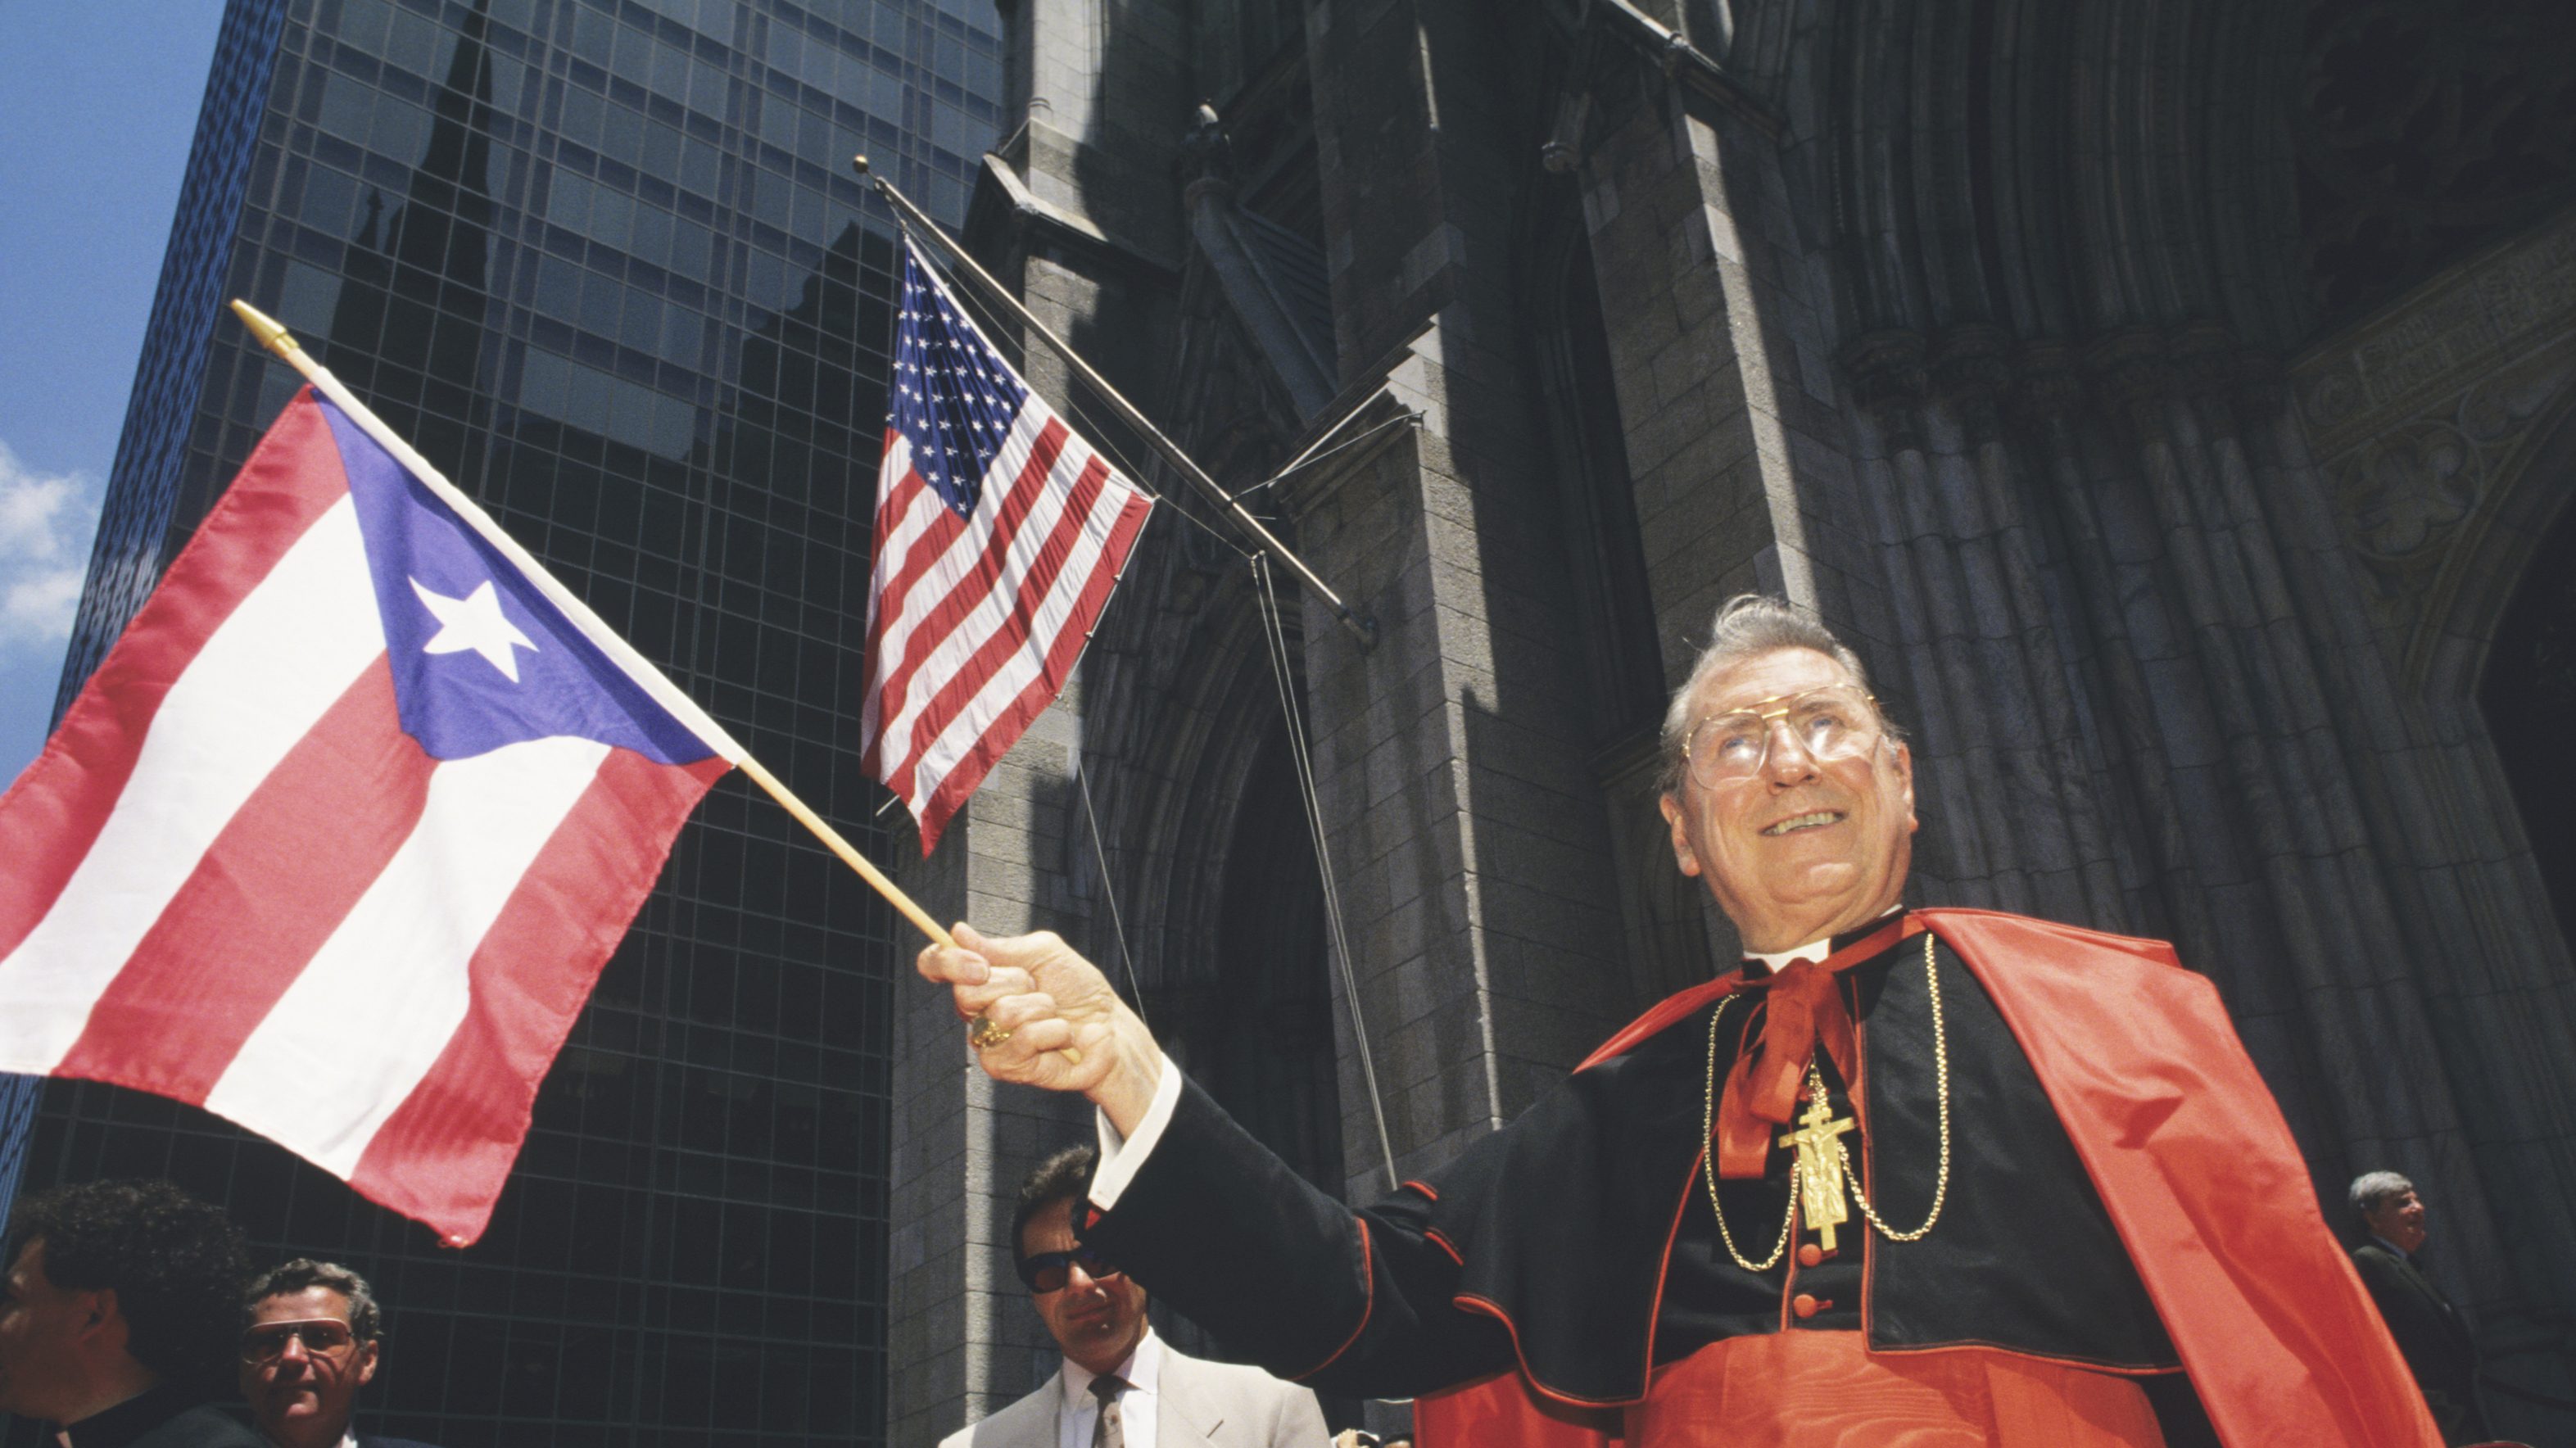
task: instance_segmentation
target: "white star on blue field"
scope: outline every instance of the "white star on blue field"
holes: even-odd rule
[[[424,606],[441,622],[441,630],[422,646],[422,651],[433,655],[469,651],[477,653],[515,684],[520,678],[514,647],[535,650],[538,646],[502,614],[494,583],[487,579],[463,598],[445,597],[412,578],[411,586]]]

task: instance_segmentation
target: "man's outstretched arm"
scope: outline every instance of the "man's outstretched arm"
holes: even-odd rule
[[[1511,1340],[1498,1323],[1456,1308],[1459,1258],[1431,1221],[1436,1197],[1412,1187],[1360,1212],[1302,1180],[1179,1074],[1097,969],[1052,934],[990,939],[960,926],[960,949],[925,948],[917,963],[925,978],[950,986],[961,1021],[983,1016],[1011,1035],[976,1053],[993,1078],[1086,1095],[1119,1139],[1076,1222],[1077,1234],[1229,1346],[1279,1376],[1367,1396],[1408,1396],[1510,1366]]]

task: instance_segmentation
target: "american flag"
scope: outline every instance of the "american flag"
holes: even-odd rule
[[[875,532],[861,739],[865,767],[904,800],[918,824],[925,856],[973,789],[1061,690],[1110,596],[1152,503],[1063,422],[973,327],[945,287],[907,241]]]

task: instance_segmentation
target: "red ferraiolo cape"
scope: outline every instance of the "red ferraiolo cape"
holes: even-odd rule
[[[1911,912],[1959,955],[1986,990],[2026,1055],[2089,1173],[2219,1435],[2230,1448],[2438,1448],[2442,1441],[2409,1372],[2349,1260],[2325,1224],[2296,1143],[2208,980],[2181,968],[2170,945],[1977,909],[1925,909]],[[1598,1413],[1570,1412],[1531,1389],[1520,1374],[1507,1374],[1420,1399],[1415,1412],[1421,1448],[1610,1448],[1621,1441]],[[1661,1002],[1583,1064],[1614,1056],[1737,986],[1734,974]]]

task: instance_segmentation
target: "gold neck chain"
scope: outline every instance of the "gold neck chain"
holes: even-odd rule
[[[1938,1164],[1933,1202],[1922,1225],[1904,1233],[1889,1227],[1863,1189],[1845,1143],[1837,1137],[1834,1144],[1850,1194],[1872,1227],[1891,1242],[1915,1242],[1930,1233],[1945,1205],[1951,1158],[1949,1082],[1945,1024],[1935,962],[1935,937],[1926,930],[1924,953],[1927,989],[1933,1026],[1938,1118]],[[1714,1149],[1714,1113],[1718,1098],[1717,1062],[1721,1023],[1736,994],[1721,1000],[1711,1020],[1703,1132],[1703,1142],[1711,1143],[1706,1156],[1706,1181],[1718,1232],[1729,1255],[1740,1268],[1755,1273],[1769,1272],[1784,1258],[1794,1222],[1804,1166],[1793,1159],[1780,1234],[1767,1259],[1757,1263],[1746,1258],[1735,1243],[1719,1198],[1717,1153]],[[1820,1069],[1811,1057],[1808,1072],[1810,1094],[1815,1101],[1828,1099]]]

